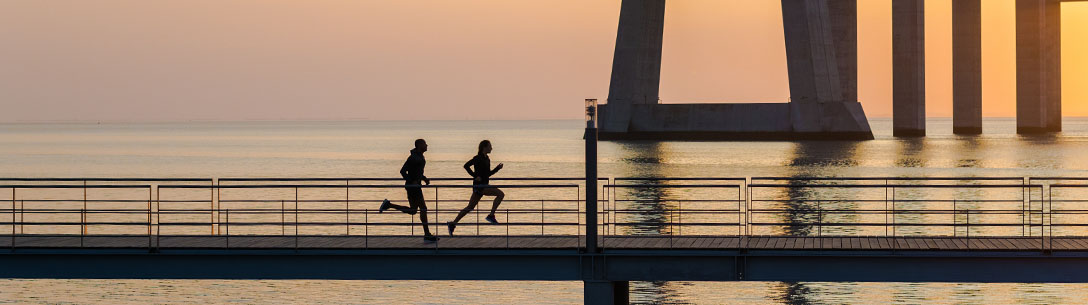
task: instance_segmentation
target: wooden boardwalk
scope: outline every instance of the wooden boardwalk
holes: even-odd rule
[[[467,236],[442,237],[438,243],[427,243],[419,236],[182,236],[163,236],[159,237],[137,236],[77,236],[16,235],[12,244],[12,236],[0,236],[0,248],[24,249],[114,248],[205,249],[445,249],[574,249],[584,245],[584,239],[573,236]],[[1088,251],[1088,238],[1060,238],[1046,239],[1023,237],[808,237],[759,236],[751,237],[721,236],[605,236],[600,239],[601,248],[615,250],[664,249],[708,250],[847,250],[855,251],[876,250],[931,251],[1039,251],[1043,249],[1058,251]]]

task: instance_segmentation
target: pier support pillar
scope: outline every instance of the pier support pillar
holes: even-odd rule
[[[857,42],[857,0],[828,0],[828,7],[833,40],[835,48],[835,52],[842,97],[843,102],[858,102],[858,89],[857,85],[858,77]]]
[[[665,10],[665,0],[622,0],[620,17],[608,98],[609,111],[601,114],[608,117],[601,118],[601,132],[628,132],[631,115],[630,106],[636,104],[658,104],[659,93]]]
[[[782,5],[786,46],[787,64],[791,103],[812,103],[843,102],[843,96],[835,40],[832,33],[834,27],[830,20],[828,0],[783,0]],[[819,120],[819,116],[809,116],[810,119]]]
[[[1056,132],[1061,131],[1061,0],[1016,0],[1017,92],[1017,132],[1022,134]]]
[[[893,135],[899,137],[912,137],[925,136],[925,53],[924,0],[893,0],[892,24],[893,38]]]
[[[981,0],[952,0],[953,44],[953,134],[982,134],[982,77]]]
[[[584,282],[584,304],[589,305],[606,305],[629,304],[629,282],[625,281],[592,281],[588,280]]]

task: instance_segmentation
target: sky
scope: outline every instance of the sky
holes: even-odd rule
[[[580,119],[584,98],[606,98],[621,0],[158,0],[43,1],[39,0],[0,0],[0,122],[53,121],[311,120],[340,119],[391,120]],[[778,0],[669,0],[666,15],[661,92],[663,103],[742,102],[784,102],[789,98],[780,5]],[[859,97],[869,117],[891,116],[891,0],[860,0],[859,5]],[[1015,115],[1014,0],[983,0],[984,116],[1009,118]],[[1088,38],[1088,2],[1063,4],[1063,106],[1065,116],[1088,116]],[[927,116],[951,117],[951,0],[927,0]]]

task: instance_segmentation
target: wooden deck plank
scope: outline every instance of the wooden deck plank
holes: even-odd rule
[[[878,237],[878,242],[880,249],[886,250],[891,249],[892,249],[891,243],[895,241],[887,237]]]
[[[1069,238],[1069,240],[1073,241],[1073,245],[1077,246],[1076,250],[1088,250],[1088,239],[1078,238]]]
[[[954,249],[957,250],[967,250],[967,245],[964,238],[954,238],[949,241],[955,245]]]
[[[1068,239],[1054,239],[1052,240],[1054,244],[1054,249],[1067,250],[1075,250],[1079,247],[1073,243],[1073,242]]]
[[[903,244],[903,248],[901,249],[911,250],[918,249],[918,245],[916,240],[913,238],[904,237],[902,240]]]
[[[923,248],[929,250],[937,250],[941,249],[941,245],[933,238],[923,238],[922,241],[923,241],[925,245]]]
[[[942,250],[954,250],[958,249],[958,247],[953,241],[951,238],[939,238],[937,241],[941,244]]]
[[[761,237],[757,237],[753,238],[750,238],[750,241],[749,248],[756,249],[760,249],[764,248],[768,240],[767,238]]]
[[[772,237],[773,243],[769,243],[768,247],[774,249],[782,249],[784,246],[787,239],[786,237]]]
[[[709,245],[712,240],[712,238],[703,236],[705,237],[698,237],[693,246],[695,248],[701,249],[705,249],[709,248]]]
[[[1006,240],[1008,239],[1000,238],[991,238],[991,242],[992,241],[998,246],[1000,250],[1014,250],[1015,248],[1011,243]]]
[[[796,249],[795,246],[797,244],[798,238],[793,236],[788,236],[790,237],[782,237],[786,240],[783,244],[782,249]]]
[[[1022,246],[1019,245],[1019,239],[1017,238],[1004,238],[1003,241],[1009,246],[1010,250],[1024,250]]]

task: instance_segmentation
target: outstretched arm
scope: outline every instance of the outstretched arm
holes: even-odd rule
[[[490,172],[489,176],[491,176],[495,174],[504,167],[502,163],[500,163]]]

